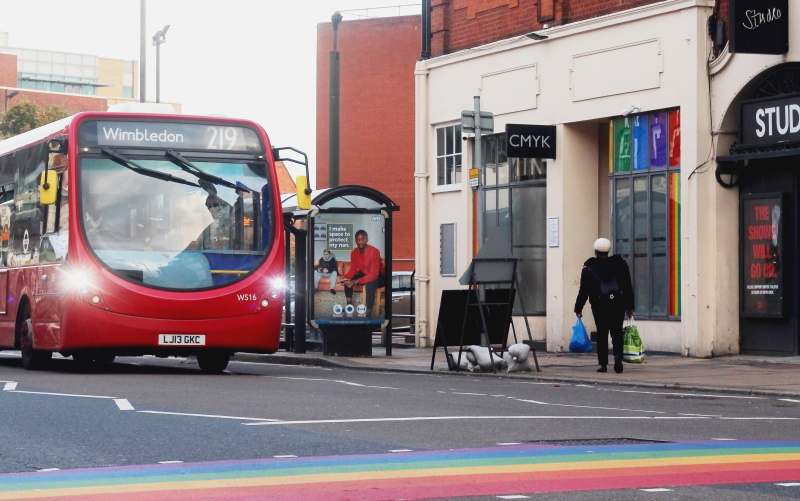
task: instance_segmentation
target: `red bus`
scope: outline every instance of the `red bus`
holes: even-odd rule
[[[283,224],[272,149],[264,129],[250,121],[219,118],[137,113],[81,113],[0,142],[0,223],[3,227],[0,260],[0,349],[21,349],[24,368],[34,369],[48,363],[54,351],[84,363],[112,361],[117,355],[196,356],[202,371],[222,372],[234,351],[272,353],[278,349],[284,288]]]

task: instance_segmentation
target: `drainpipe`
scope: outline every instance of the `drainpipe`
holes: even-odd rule
[[[420,59],[425,60],[431,58],[431,0],[422,0],[422,14],[421,19],[422,23],[421,30],[421,34],[422,38],[421,43],[421,52]]]
[[[430,309],[428,300],[429,294],[428,203],[429,199],[428,144],[429,129],[428,124],[427,70],[426,61],[417,61],[415,72],[415,187],[416,210],[415,214],[416,224],[415,252],[416,266],[415,279],[417,283],[416,289],[418,297],[415,303],[415,344],[419,347],[426,347],[430,345],[429,340],[428,313]]]

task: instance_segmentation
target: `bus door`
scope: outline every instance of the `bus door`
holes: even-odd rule
[[[48,342],[57,342],[60,316],[61,289],[63,278],[60,274],[61,266],[66,257],[68,241],[68,206],[67,173],[63,172],[58,174],[58,196],[54,204],[41,206],[42,224],[43,234],[39,237],[38,250],[38,271],[35,276],[35,292],[36,314],[34,318],[40,332],[46,332],[45,338],[49,338]]]

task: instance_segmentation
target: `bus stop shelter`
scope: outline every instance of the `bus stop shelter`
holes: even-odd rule
[[[371,356],[371,330],[380,325],[387,333],[385,345],[387,355],[391,355],[392,311],[391,286],[392,213],[401,209],[389,197],[369,187],[354,185],[347,185],[311,192],[311,209],[298,209],[296,194],[288,194],[281,197],[284,221],[286,266],[288,276],[294,268],[293,294],[285,297],[285,349],[304,354],[310,325],[320,329],[312,331],[317,342],[320,330],[323,337],[323,350],[330,355],[355,356]],[[368,234],[371,252],[379,252],[381,260],[381,287],[350,284],[350,291],[339,283],[339,276],[336,283],[321,280],[317,284],[315,273],[322,250],[334,249],[337,261],[352,255],[358,250],[356,242],[358,233]],[[324,283],[340,293],[330,296],[315,290]],[[341,275],[343,270],[341,263],[338,270]],[[352,263],[345,262],[347,270]]]

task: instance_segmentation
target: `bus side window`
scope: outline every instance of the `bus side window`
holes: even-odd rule
[[[0,266],[4,267],[8,267],[8,259],[10,248],[10,227],[11,217],[14,207],[14,184],[4,186],[0,187]]]

